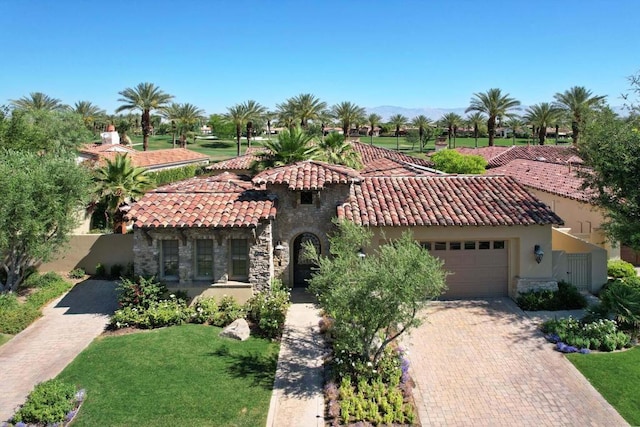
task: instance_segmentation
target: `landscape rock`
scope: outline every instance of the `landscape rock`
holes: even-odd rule
[[[239,340],[243,341],[249,338],[250,334],[250,329],[248,324],[245,319],[237,319],[225,328],[220,332],[220,336]]]

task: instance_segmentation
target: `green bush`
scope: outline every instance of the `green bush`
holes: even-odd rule
[[[29,395],[26,402],[17,412],[14,416],[12,421],[15,423],[19,422],[40,425],[49,425],[55,423],[62,423],[69,412],[73,410],[75,406],[75,398],[76,390],[75,386],[54,379],[45,382],[39,383]]]
[[[290,305],[290,295],[288,289],[285,288],[279,280],[274,280],[270,289],[256,294],[246,303],[245,308],[247,313],[247,317],[257,328],[259,333],[264,336],[270,338],[276,338],[281,335],[285,320],[287,311]]]
[[[186,306],[185,302],[174,298],[173,299],[160,301],[151,303],[147,309],[140,312],[137,326],[141,328],[149,329],[183,324],[189,321],[193,310]]]
[[[84,277],[86,273],[85,273],[84,269],[80,268],[77,268],[72,270],[68,273],[68,277],[72,279],[80,279]]]
[[[117,279],[123,276],[124,267],[120,264],[115,264],[111,266],[110,271],[110,277],[114,279]]]
[[[617,279],[621,279],[629,277],[637,277],[637,273],[633,265],[627,262],[620,259],[614,259],[608,261],[607,266],[608,276]]]
[[[0,333],[9,334],[13,335],[19,333],[27,327],[41,315],[40,311],[37,308],[23,304],[19,304],[17,307],[4,309],[5,308],[0,308]]]
[[[192,322],[195,323],[204,324],[205,323],[212,324],[219,311],[219,308],[216,299],[213,297],[208,297],[204,298],[198,298],[194,305],[194,313],[192,318]]]
[[[166,285],[160,282],[156,281],[154,277],[147,278],[140,276],[135,280],[131,280],[127,278],[123,278],[117,288],[118,292],[118,302],[120,307],[129,307],[148,308],[152,303],[160,301],[167,294],[167,289]]]
[[[98,277],[103,278],[107,276],[107,271],[105,266],[100,263],[98,263],[95,268],[95,276]]]
[[[568,283],[562,281],[558,283],[558,290],[554,291],[548,290],[532,290],[519,294],[516,301],[519,307],[526,311],[532,311],[547,310],[551,311],[564,310],[581,309],[587,307],[587,300],[579,291],[576,287]]]
[[[622,348],[628,345],[630,341],[630,337],[623,332],[619,331],[615,321],[608,319],[602,319],[588,323],[582,322],[570,317],[559,319],[549,320],[543,323],[542,328],[544,333],[557,335],[560,340],[566,344],[580,348],[588,348],[592,350],[611,351]]]
[[[214,317],[211,324],[215,326],[223,327],[228,325],[239,318],[243,318],[245,314],[243,308],[233,297],[225,295],[220,300],[218,304],[218,313]]]
[[[636,335],[640,327],[640,286],[630,282],[627,280],[618,279],[608,284],[607,289],[600,293],[601,302],[605,309],[614,316],[614,317],[621,325],[624,328],[632,329]]]
[[[190,178],[195,177],[199,168],[198,166],[189,165],[184,167],[161,170],[162,171],[147,173],[154,181],[156,186],[159,186],[173,182],[179,181]]]

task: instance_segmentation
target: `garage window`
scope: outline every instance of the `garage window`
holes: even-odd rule
[[[465,241],[464,244],[464,249],[467,250],[475,250],[476,248],[476,242],[474,241]]]
[[[435,242],[434,245],[434,250],[446,250],[446,242]]]
[[[461,242],[450,242],[449,245],[449,249],[452,250],[461,250]]]
[[[505,247],[505,242],[503,241],[494,241],[493,244],[493,249],[504,249]]]
[[[479,244],[479,249],[482,250],[490,249],[491,247],[491,242],[489,241],[480,241]]]
[[[428,251],[431,251],[432,247],[431,242],[420,242],[420,245],[425,249]]]

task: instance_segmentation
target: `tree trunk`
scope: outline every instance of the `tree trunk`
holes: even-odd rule
[[[268,134],[268,138],[270,141],[271,133],[271,120],[269,119],[267,120]]]
[[[247,123],[246,127],[247,137],[246,135],[247,143],[247,147],[250,148],[251,146],[251,140],[252,126],[252,122],[250,121],[248,122]]]
[[[397,126],[396,129],[397,148],[397,151],[399,151],[399,126]]]
[[[555,145],[558,145],[559,130],[559,126],[557,123],[555,126]]]
[[[478,148],[478,128],[477,124],[474,124],[474,134],[475,144],[475,148]]]
[[[420,153],[424,152],[423,151],[423,145],[424,129],[421,125],[419,128],[419,135]]]
[[[150,133],[150,112],[147,108],[143,112],[141,119],[141,123],[143,135],[143,151],[147,151],[148,149],[148,141]]]
[[[540,126],[538,131],[539,145],[544,145],[546,136],[546,126]]]
[[[580,130],[579,129],[579,125],[577,121],[573,121],[572,124],[572,130],[573,134],[572,136],[573,146],[577,146],[579,141],[579,134]]]
[[[236,128],[237,146],[237,156],[240,156],[241,148],[241,125],[237,123]]]
[[[487,122],[488,132],[488,137],[489,139],[488,144],[490,146],[494,146],[494,136],[496,119],[495,116],[490,116]]]

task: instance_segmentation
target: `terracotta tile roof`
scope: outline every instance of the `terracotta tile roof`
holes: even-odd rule
[[[304,161],[293,164],[266,170],[260,173],[254,177],[253,182],[258,185],[265,184],[287,184],[290,190],[314,190],[323,189],[326,184],[347,184],[351,182],[360,180],[360,174],[353,169],[344,166],[325,163],[318,161]]]
[[[93,143],[82,145],[79,150],[81,153],[85,153],[91,155],[97,156],[101,154],[106,152],[127,153],[134,153],[138,151],[133,148],[120,144],[110,144]]]
[[[142,197],[127,213],[126,218],[132,220],[135,228],[198,227],[222,228],[239,227],[255,227],[262,221],[275,218],[276,212],[276,198],[265,191],[254,190],[251,182],[232,174],[224,174],[204,179],[194,178],[158,188]]]
[[[364,170],[360,171],[362,176],[405,176],[428,175],[439,175],[443,173],[430,168],[409,163],[399,160],[383,157],[371,161],[365,166]]]
[[[590,198],[588,191],[580,189],[583,183],[583,179],[576,176],[576,167],[539,161],[520,159],[516,159],[503,166],[493,168],[488,170],[486,174],[501,175],[506,175],[514,178],[524,185],[539,190],[584,202],[588,202]]]
[[[363,163],[366,167],[368,163],[381,158],[386,158],[393,159],[428,167],[432,167],[433,163],[427,160],[407,155],[403,153],[388,149],[358,142],[351,142],[352,146],[360,155]]]
[[[249,171],[252,163],[260,158],[259,157],[258,154],[264,152],[264,149],[261,147],[251,147],[246,150],[244,155],[239,156],[215,163],[211,165],[206,168],[208,170],[244,170]]]
[[[112,160],[119,155],[126,154],[131,160],[133,165],[137,167],[142,167],[150,169],[159,169],[174,166],[178,166],[197,163],[208,163],[209,157],[203,154],[183,148],[175,148],[147,151],[139,151],[129,147],[118,144],[87,144],[80,149],[80,154],[88,155],[95,161],[101,162],[104,159]]]
[[[338,207],[338,218],[350,220],[365,226],[461,226],[563,224],[562,220],[543,203],[533,196],[513,178],[502,176],[461,176],[392,177],[377,177],[365,178],[361,183],[352,185],[349,200]]]
[[[540,145],[532,145],[528,146],[492,147],[484,147],[476,149],[470,148],[458,148],[457,150],[463,154],[474,154],[482,156],[487,160],[488,164],[487,168],[492,168],[504,165],[515,159],[523,159],[543,161],[551,163],[564,164],[569,162],[576,163],[582,163],[578,150],[572,146]]]

